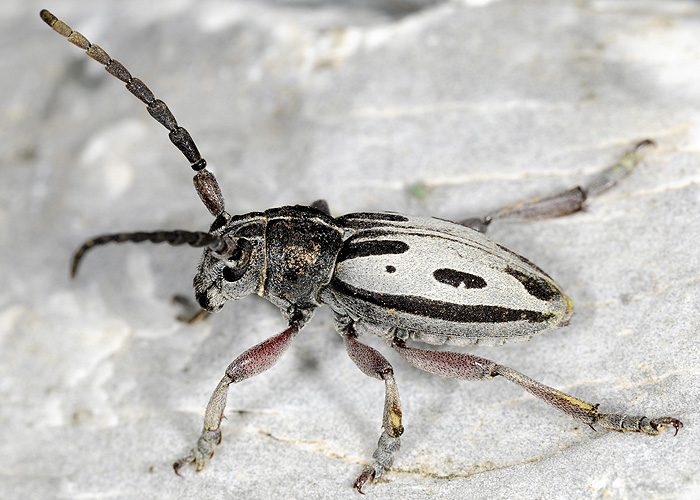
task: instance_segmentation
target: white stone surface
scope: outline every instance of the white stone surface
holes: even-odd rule
[[[204,471],[175,477],[170,464],[194,444],[209,395],[234,356],[285,327],[277,309],[254,297],[230,305],[208,321],[191,327],[175,322],[171,295],[189,292],[199,251],[150,246],[115,246],[90,253],[76,281],[67,278],[70,254],[83,239],[102,232],[164,228],[206,229],[211,220],[192,189],[188,165],[160,127],[114,78],[41,23],[37,11],[45,6],[118,59],[168,103],[181,124],[187,127],[220,180],[230,212],[239,213],[327,198],[334,214],[383,209],[458,220],[581,183],[639,139],[650,137],[659,143],[637,170],[614,190],[591,201],[586,212],[551,221],[494,224],[489,235],[539,264],[567,290],[577,306],[571,325],[526,343],[470,350],[613,411],[677,416],[687,424],[675,438],[670,431],[656,437],[590,431],[502,380],[467,383],[440,379],[407,366],[375,338],[365,339],[393,362],[402,398],[406,431],[392,472],[365,492],[375,498],[550,498],[699,498],[700,492],[698,409],[700,398],[700,114],[700,4],[692,1],[391,1],[323,2],[221,1],[86,2],[6,1],[1,15],[0,136],[0,493],[3,498],[43,499],[142,498],[358,498],[351,485],[374,449],[380,431],[383,385],[362,375],[348,359],[327,311],[320,311],[279,364],[264,375],[231,388],[223,443]]]

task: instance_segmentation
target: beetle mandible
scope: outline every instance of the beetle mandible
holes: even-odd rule
[[[391,466],[403,432],[401,406],[392,367],[380,352],[358,341],[364,330],[380,335],[409,364],[439,376],[467,380],[484,380],[501,376],[564,413],[590,426],[655,435],[669,425],[677,432],[684,424],[672,417],[653,418],[598,411],[598,406],[570,396],[491,360],[458,352],[425,350],[407,345],[410,339],[430,344],[494,344],[529,339],[532,335],[567,324],[573,312],[572,302],[553,279],[531,262],[487,238],[484,233],[494,220],[511,218],[527,219],[563,216],[580,210],[587,199],[613,186],[639,163],[641,149],[654,143],[645,139],[624,155],[618,163],[601,171],[589,184],[494,211],[481,218],[456,222],[390,213],[355,213],[333,218],[324,199],[307,206],[287,206],[241,215],[227,213],[219,186],[188,132],[178,124],[168,107],[122,65],[45,9],[39,15],[48,25],[99,62],[145,104],[150,115],[168,129],[170,140],[185,156],[193,168],[195,189],[214,219],[208,232],[162,231],[104,234],[86,241],[73,256],[71,271],[73,277],[85,252],[98,245],[116,242],[161,242],[205,248],[194,281],[195,295],[203,314],[220,310],[227,301],[257,293],[278,307],[288,322],[288,328],[244,352],[229,365],[206,406],[203,429],[193,449],[173,464],[176,473],[189,462],[201,471],[221,440],[221,425],[229,386],[263,372],[276,363],[320,304],[329,306],[350,358],[364,374],[385,381],[385,400],[381,435],[371,461],[353,483],[359,493],[367,481],[377,482]]]

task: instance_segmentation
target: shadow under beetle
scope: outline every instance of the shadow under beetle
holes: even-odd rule
[[[48,25],[99,62],[145,104],[150,115],[168,129],[171,141],[185,155],[195,172],[194,185],[202,201],[215,218],[208,232],[164,231],[105,234],[84,242],[73,257],[71,273],[74,277],[83,254],[94,246],[115,242],[148,242],[205,247],[194,281],[195,296],[204,313],[219,311],[227,301],[256,293],[280,308],[289,325],[284,331],[245,351],[230,364],[207,404],[202,433],[190,453],[174,463],[175,473],[191,462],[201,471],[221,440],[221,425],[229,386],[263,372],[276,363],[320,304],[330,306],[350,358],[364,374],[385,381],[385,401],[382,423],[383,430],[373,457],[353,484],[360,493],[367,480],[378,481],[391,466],[403,432],[401,408],[392,366],[378,351],[357,340],[364,330],[379,335],[411,365],[439,376],[467,380],[483,380],[501,376],[578,421],[622,432],[629,431],[655,435],[667,425],[679,430],[684,424],[672,417],[651,418],[598,411],[598,407],[540,383],[512,369],[481,357],[455,352],[436,352],[407,346],[408,339],[434,344],[493,344],[528,339],[534,334],[567,324],[574,306],[557,283],[531,262],[490,240],[484,234],[491,221],[508,218],[530,219],[561,216],[581,210],[586,199],[616,184],[640,162],[640,150],[654,143],[642,140],[615,165],[601,171],[588,185],[498,210],[478,219],[468,219],[458,223],[431,218],[388,213],[356,213],[331,218],[327,203],[321,199],[308,206],[287,206],[235,216],[226,212],[219,186],[187,131],[179,126],[165,103],[155,98],[146,85],[105,52],[44,9],[39,15]]]

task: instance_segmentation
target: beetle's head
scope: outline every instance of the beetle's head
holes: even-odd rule
[[[206,248],[202,256],[194,282],[194,286],[196,298],[201,307],[211,312],[216,312],[229,300],[242,298],[261,289],[264,280],[265,258],[265,218],[260,214],[253,214],[235,216],[219,225],[215,222],[210,231],[211,234],[223,237],[227,243],[222,250]]]

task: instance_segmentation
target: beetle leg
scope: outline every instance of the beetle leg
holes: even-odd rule
[[[330,215],[330,209],[328,204],[326,200],[324,199],[319,199],[311,203],[310,207],[314,208],[326,214],[326,215]]]
[[[424,371],[444,377],[465,380],[481,380],[493,378],[494,370],[499,366],[493,361],[473,355],[448,351],[433,351],[407,347],[403,342],[398,339],[394,341],[393,348],[411,365]]]
[[[591,197],[597,195],[614,186],[617,182],[628,174],[638,165],[642,158],[641,150],[650,145],[654,145],[653,141],[647,139],[640,142],[631,150],[626,153],[617,163],[599,172],[588,184],[551,195],[522,202],[494,211],[481,218],[473,218],[462,220],[460,224],[485,233],[490,223],[498,219],[537,219],[558,217],[574,213],[582,209],[586,200]]]
[[[401,420],[402,415],[398,391],[393,374],[393,368],[383,355],[373,348],[359,342],[354,328],[351,324],[343,328],[342,333],[348,354],[353,361],[365,375],[383,380],[385,384],[385,401],[382,424],[383,430],[371,462],[356,480],[353,486],[362,494],[362,488],[367,481],[377,482],[393,463],[393,454],[400,449],[400,435],[404,432]]]
[[[587,403],[536,381],[510,368],[498,364],[492,374],[501,376],[518,385],[533,395],[573,418],[592,427],[597,424],[607,429],[623,432],[627,431],[643,433],[651,435],[658,435],[660,430],[671,425],[675,430],[675,435],[684,424],[675,418],[665,417],[650,419],[645,416],[634,416],[617,413],[603,413],[598,411],[598,405]]]
[[[598,405],[588,403],[538,382],[510,368],[481,357],[467,354],[444,351],[439,352],[406,347],[401,341],[395,341],[394,347],[408,363],[420,369],[443,377],[467,380],[478,380],[489,379],[499,375],[524,389],[534,396],[575,419],[592,427],[595,423],[605,428],[621,432],[628,431],[656,435],[665,427],[672,426],[677,431],[684,425],[678,419],[667,417],[651,419],[644,416],[631,416],[615,413],[603,413],[598,411]]]
[[[228,367],[225,374],[212,394],[205,412],[203,430],[195,446],[188,455],[176,461],[173,465],[175,473],[179,475],[179,469],[185,465],[194,462],[197,471],[202,470],[207,460],[213,456],[215,446],[221,442],[221,434],[220,425],[225,409],[229,385],[240,382],[246,379],[259,374],[273,366],[286,351],[294,338],[305,323],[302,315],[297,314],[291,317],[287,329],[247,350],[235,359]]]

